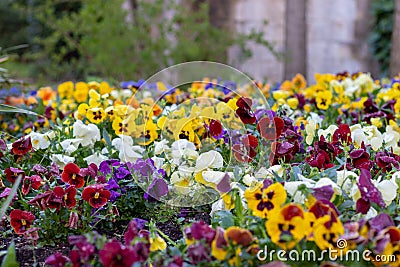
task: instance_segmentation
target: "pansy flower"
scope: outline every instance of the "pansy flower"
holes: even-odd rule
[[[16,209],[10,212],[10,223],[14,230],[16,234],[23,234],[27,229],[31,227],[32,224],[35,219],[35,217],[31,212],[19,210],[20,209]]]
[[[220,137],[223,132],[223,128],[221,122],[217,120],[211,119],[209,125],[209,131],[211,136],[215,138]]]
[[[233,153],[235,158],[240,162],[251,162],[253,159],[257,154],[255,149],[257,148],[258,144],[258,140],[255,136],[251,135],[247,135],[242,139],[240,144],[234,144],[232,148]]]
[[[82,199],[83,199],[88,202],[94,208],[99,208],[105,205],[110,198],[111,196],[111,192],[105,189],[104,188],[105,185],[100,184],[96,184],[88,186],[83,190],[82,195]]]
[[[69,186],[68,188],[64,190],[61,186],[56,186],[53,190],[54,194],[62,199],[62,204],[69,209],[70,209],[76,205],[76,201],[75,197],[77,192],[76,188],[73,186]]]
[[[204,239],[210,246],[216,235],[216,231],[211,227],[203,221],[198,221],[200,222],[194,222],[191,226],[184,229],[184,232],[186,244],[190,245],[194,243],[196,239],[197,240],[201,240]]]
[[[61,177],[63,182],[65,182],[76,187],[76,188],[80,188],[84,186],[85,183],[84,178],[84,177],[80,175],[80,169],[76,164],[71,162],[71,163],[66,164],[62,173]]]
[[[107,115],[104,110],[103,108],[95,107],[96,108],[91,108],[87,110],[86,115],[90,122],[98,124],[98,123],[103,122]]]
[[[35,190],[39,189],[41,186],[43,181],[41,177],[37,175],[34,175],[30,176],[26,176],[23,180],[22,189],[22,193],[25,195],[29,193],[31,187],[32,188]]]
[[[101,262],[103,266],[118,267],[129,267],[133,265],[136,260],[135,254],[137,254],[132,247],[128,246],[124,246],[118,241],[112,241],[105,244],[102,250],[99,251],[99,257]]]
[[[11,150],[13,154],[17,155],[22,156],[26,154],[33,149],[32,148],[31,138],[29,136],[27,137],[22,137],[13,143],[12,144],[12,148]]]
[[[336,129],[333,135],[332,140],[334,142],[338,142],[339,140],[342,144],[347,145],[351,143],[352,141],[350,127],[346,124],[341,124],[338,129]]]
[[[248,207],[252,211],[253,215],[258,217],[265,218],[269,216],[273,211],[280,208],[282,204],[286,201],[287,194],[283,186],[279,183],[275,183],[271,185],[267,184],[259,184],[253,188],[250,188],[245,191],[244,195],[247,201]]]
[[[349,154],[353,167],[359,169],[365,169],[370,170],[373,164],[373,163],[370,159],[370,154],[368,153],[364,144],[364,142],[362,142],[361,147],[360,149],[353,149]]]
[[[309,223],[302,208],[298,205],[294,204],[289,204],[284,207],[276,212],[274,216],[270,216],[270,217],[266,223],[266,227],[267,231],[273,242],[283,249],[287,250],[293,248],[297,243],[303,239],[308,231],[307,229],[310,227]]]
[[[253,124],[256,122],[256,118],[254,114],[251,110],[252,100],[248,98],[242,97],[237,100],[236,104],[238,108],[236,110],[236,114],[244,124]]]
[[[25,172],[23,170],[16,168],[12,167],[8,167],[10,168],[5,169],[4,174],[5,172],[6,178],[9,182],[14,183],[18,177],[18,176],[22,175],[21,176],[23,180],[25,176]]]
[[[333,204],[328,201],[317,200],[310,208],[308,212],[312,213],[315,220],[310,220],[310,224],[313,230],[313,234],[311,238],[317,245],[321,250],[331,248],[337,248],[337,243],[336,243],[340,236],[344,234],[344,228],[341,222],[338,217],[338,214],[336,210],[332,208]]]
[[[361,214],[366,214],[370,208],[372,202],[377,204],[381,207],[385,207],[386,205],[382,197],[382,195],[380,191],[375,187],[371,180],[371,175],[370,171],[363,168],[361,169],[360,170],[360,177],[357,185],[359,189],[361,194],[361,198],[358,199],[356,203],[356,209],[357,211],[363,213]]]
[[[281,118],[277,117],[274,117],[272,121],[269,117],[264,117],[259,121],[257,125],[257,129],[260,133],[263,138],[267,140],[274,140],[278,139],[281,135],[284,129],[284,122]]]

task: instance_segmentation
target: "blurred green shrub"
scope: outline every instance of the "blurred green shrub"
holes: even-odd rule
[[[390,63],[391,41],[393,27],[394,9],[394,0],[373,0],[372,5],[372,10],[374,18],[374,22],[371,34],[369,40],[373,55],[377,60],[380,66],[381,75],[387,77]]]
[[[96,76],[121,80],[141,77],[145,78],[170,65],[193,60],[207,60],[227,63],[227,49],[233,45],[238,45],[242,48],[243,60],[251,56],[246,46],[251,41],[262,44],[275,54],[270,43],[266,40],[261,32],[253,31],[249,34],[240,34],[231,32],[226,29],[217,28],[210,24],[209,14],[210,12],[208,3],[200,3],[195,11],[191,8],[193,0],[176,1],[172,0],[133,0],[135,7],[132,14],[122,8],[123,0],[44,0],[35,2],[32,13],[37,21],[42,25],[42,31],[47,31],[46,36],[40,35],[34,39],[35,43],[39,44],[40,48],[33,56],[38,65],[38,72],[46,75],[48,79],[56,80],[69,79],[80,79],[89,76]]]

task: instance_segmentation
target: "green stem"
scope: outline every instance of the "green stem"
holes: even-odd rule
[[[170,239],[167,235],[157,228],[156,229],[157,233],[159,234],[170,243],[174,246],[177,247],[177,243]]]

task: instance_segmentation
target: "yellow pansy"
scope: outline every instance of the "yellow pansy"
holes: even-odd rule
[[[164,239],[157,235],[156,238],[150,238],[150,251],[165,250],[167,246],[167,245]]]
[[[103,108],[99,108],[98,107],[94,108],[91,108],[87,110],[86,116],[89,120],[91,122],[96,124],[101,122],[106,118],[106,114]]]
[[[89,87],[88,86],[85,82],[77,82],[75,86],[75,90],[73,93],[73,95],[76,101],[79,103],[85,102],[88,98]]]
[[[59,97],[62,99],[65,98],[71,98],[73,94],[74,88],[74,84],[72,81],[68,81],[59,85],[57,89]]]
[[[112,127],[114,130],[116,135],[130,135],[134,129],[135,125],[134,125],[133,121],[129,121],[129,119],[123,119],[120,117],[115,117],[114,121],[113,119]]]
[[[99,91],[101,95],[110,94],[112,90],[112,89],[108,83],[104,81],[100,83],[99,87]]]
[[[316,103],[318,108],[322,110],[327,110],[331,104],[332,100],[332,92],[327,90],[319,92],[318,91],[316,98]]]
[[[291,249],[299,242],[304,238],[309,231],[308,229],[310,226],[308,221],[303,210],[299,205],[295,204],[289,204],[281,209],[276,211],[268,220],[265,225],[268,233],[274,243],[280,247],[285,250]]]
[[[248,207],[252,212],[254,216],[257,216],[263,218],[267,218],[273,211],[277,209],[279,210],[281,205],[286,201],[287,194],[283,186],[279,183],[275,183],[266,187],[260,182],[256,187],[247,189],[244,194],[247,201]]]

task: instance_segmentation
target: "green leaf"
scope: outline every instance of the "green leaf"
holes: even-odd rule
[[[6,211],[15,195],[16,195],[18,187],[21,181],[22,177],[22,175],[19,175],[15,181],[10,193],[5,201],[2,206],[0,210],[0,218],[2,218],[5,214]]]
[[[45,117],[32,111],[27,110],[16,107],[3,104],[0,104],[0,112],[11,113],[22,113],[36,116],[43,117]]]
[[[7,253],[4,259],[3,259],[1,267],[19,267],[19,264],[16,259],[16,255],[14,242],[12,242],[9,247],[7,251]]]
[[[103,128],[103,138],[105,139],[107,146],[111,146],[112,145],[110,136],[109,135],[106,129],[106,128],[107,127]]]

